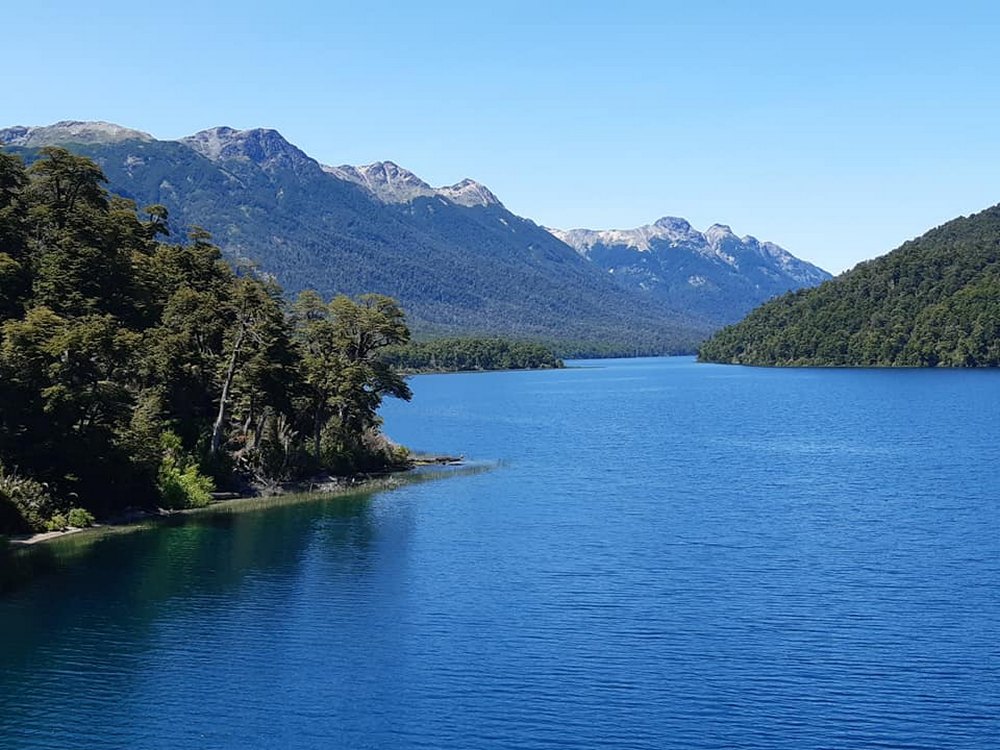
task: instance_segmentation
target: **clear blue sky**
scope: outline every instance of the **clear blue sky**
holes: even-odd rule
[[[35,2],[5,4],[0,124],[47,124],[60,119],[104,119],[173,139],[212,125],[273,127],[322,162],[336,164],[392,159],[434,184],[450,184],[468,175],[490,186],[513,211],[554,227],[627,228],[667,215],[685,216],[699,229],[717,221],[778,244],[835,272],[880,254],[944,220],[1000,202],[1000,8],[988,2],[635,2],[295,2]]]

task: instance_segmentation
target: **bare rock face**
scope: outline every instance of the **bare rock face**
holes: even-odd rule
[[[817,285],[832,277],[826,271],[798,258],[774,243],[761,241],[750,235],[738,237],[727,224],[714,224],[703,232],[696,231],[684,218],[664,217],[654,223],[627,230],[549,229],[552,234],[567,243],[626,287],[636,289],[724,323],[736,321],[756,305],[787,291]]]
[[[152,136],[144,132],[127,128],[111,123],[99,121],[67,121],[58,122],[48,126],[32,127],[16,126],[0,130],[0,144],[12,146],[37,147],[62,143],[75,143],[88,144],[111,143],[131,140],[148,141],[154,140]]]
[[[203,130],[179,141],[213,162],[221,162],[234,160],[252,163],[267,171],[282,169],[297,171],[301,169],[319,170],[318,163],[288,141],[276,130],[263,128],[239,130],[223,126]]]
[[[337,167],[323,166],[324,171],[338,178],[352,182],[364,188],[383,203],[392,204],[408,203],[418,198],[438,197],[460,206],[503,206],[498,198],[485,186],[467,177],[454,185],[434,188],[411,172],[390,161],[382,161],[360,166],[342,165]]]
[[[467,178],[451,186],[440,188],[437,192],[457,204],[468,207],[479,206],[502,205],[497,197],[485,186],[473,180]]]
[[[434,197],[438,192],[414,174],[391,161],[381,161],[361,166],[344,165],[337,167],[323,166],[324,171],[340,179],[352,182],[362,187],[383,203],[407,203],[419,197]]]

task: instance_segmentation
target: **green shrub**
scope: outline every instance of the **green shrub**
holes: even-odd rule
[[[163,454],[158,475],[158,487],[160,491],[162,507],[173,510],[201,507],[209,504],[214,486],[213,479],[201,474],[195,461],[183,452],[181,438],[174,433],[167,430],[161,437],[161,446]]]
[[[69,526],[77,528],[84,528],[92,526],[95,522],[95,518],[90,512],[85,509],[77,507],[69,510],[66,519]]]
[[[69,526],[66,516],[60,513],[59,512],[46,521],[45,530],[50,532],[57,531],[65,531]]]
[[[212,479],[200,474],[196,466],[192,465],[183,470],[175,466],[162,465],[159,476],[159,485],[163,507],[175,510],[189,508],[203,507],[209,504],[214,486]]]
[[[41,483],[13,472],[7,472],[0,466],[0,521],[5,529],[13,532],[28,531],[47,531],[49,519],[62,510],[48,492],[47,487]]]
[[[405,447],[394,442],[378,430],[373,428],[368,430],[362,438],[362,447],[365,457],[365,464],[375,470],[406,468],[412,466],[412,456],[410,451]]]

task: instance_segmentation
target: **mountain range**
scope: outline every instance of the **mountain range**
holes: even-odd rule
[[[715,329],[777,293],[820,282],[828,275],[771,244],[737,237],[718,225],[700,234],[680,219],[666,219],[631,232],[551,231],[509,211],[487,187],[470,179],[437,189],[389,160],[361,166],[323,166],[271,129],[212,128],[176,141],[157,140],[149,134],[108,123],[67,121],[44,127],[13,127],[0,130],[0,145],[32,161],[42,146],[59,145],[95,160],[108,176],[110,189],[142,205],[166,205],[175,233],[196,225],[209,230],[228,258],[253,261],[293,293],[311,287],[324,294],[376,291],[398,298],[419,335],[494,334],[553,341],[564,354],[688,352]]]
[[[814,286],[832,277],[829,273],[794,256],[774,243],[761,241],[751,236],[739,237],[726,225],[714,224],[704,232],[697,231],[684,218],[664,217],[652,224],[629,230],[548,230],[612,276],[623,287],[643,292],[654,298],[716,323],[734,322],[765,300],[790,290]]]

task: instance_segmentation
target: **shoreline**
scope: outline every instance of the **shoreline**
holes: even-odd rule
[[[497,368],[482,368],[448,369],[435,368],[427,369],[402,369],[398,370],[399,374],[404,377],[409,377],[417,375],[477,374],[490,373],[537,372],[566,369],[565,365],[558,367],[553,366],[533,367]]]
[[[463,456],[438,455],[415,455],[412,467],[382,474],[308,480],[281,484],[276,492],[252,494],[218,493],[207,506],[177,510],[139,510],[87,527],[74,527],[61,531],[40,532],[29,535],[10,536],[6,538],[6,551],[13,552],[80,535],[98,535],[129,532],[201,514],[257,510],[286,503],[294,503],[395,489],[408,484],[446,476],[463,468],[478,470],[491,465],[466,462]]]

